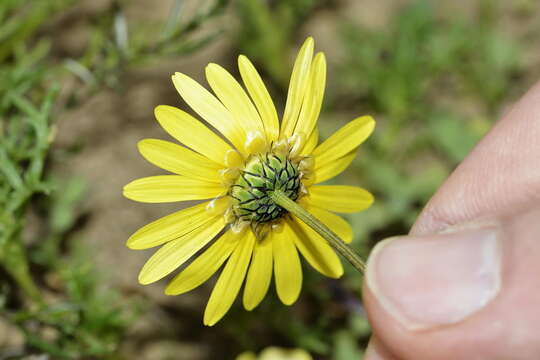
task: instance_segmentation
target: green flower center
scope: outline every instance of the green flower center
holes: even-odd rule
[[[235,216],[241,220],[253,223],[266,223],[281,218],[287,211],[274,203],[271,199],[269,195],[273,190],[281,190],[292,200],[298,200],[301,187],[300,177],[301,173],[298,168],[299,167],[284,155],[269,154],[254,156],[248,162],[237,180],[231,187],[229,194],[233,199],[233,204],[232,208]]]

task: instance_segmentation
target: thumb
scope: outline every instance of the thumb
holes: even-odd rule
[[[540,233],[540,207],[507,218],[476,222],[451,228],[439,234],[392,238],[380,243],[374,250],[368,265],[365,301],[376,333],[399,359],[540,359],[540,289],[537,276],[540,271],[540,244],[538,237]]]
[[[536,277],[540,269],[540,142],[540,87],[536,86],[504,117],[456,170],[428,204],[413,228],[411,235],[389,239],[377,244],[368,262],[364,295],[365,305],[377,339],[372,345],[366,359],[436,359],[540,359],[540,288]]]

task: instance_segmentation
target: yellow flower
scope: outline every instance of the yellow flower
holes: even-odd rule
[[[203,200],[207,201],[164,217],[141,228],[128,239],[127,246],[133,249],[145,249],[162,245],[145,264],[139,275],[139,282],[144,285],[158,281],[195,257],[166,287],[165,294],[172,295],[184,293],[201,285],[225,264],[208,302],[204,316],[204,325],[213,325],[222,318],[232,305],[244,281],[243,304],[248,311],[254,309],[267,294],[273,271],[278,296],[285,305],[293,304],[299,296],[303,276],[298,250],[313,268],[330,278],[338,278],[344,272],[339,258],[326,241],[308,226],[272,202],[267,192],[278,189],[300,204],[347,242],[352,241],[352,229],[344,219],[334,213],[348,213],[360,211],[370,206],[374,199],[369,192],[357,187],[318,184],[339,174],[353,161],[357,147],[373,132],[374,120],[368,116],[358,118],[350,122],[318,146],[318,130],[316,125],[323,98],[326,74],[326,62],[324,54],[320,52],[313,56],[314,41],[309,37],[301,48],[294,65],[281,125],[272,100],[258,73],[250,61],[242,54],[238,59],[239,70],[247,93],[231,74],[217,64],[209,64],[206,68],[206,77],[215,96],[188,76],[178,73],[172,76],[174,85],[187,104],[223,137],[187,113],[174,107],[162,105],[155,108],[155,116],[162,127],[185,147],[164,140],[146,139],[139,142],[139,151],[149,162],[176,175],[152,176],[135,180],[124,187],[124,196],[135,201],[152,203]]]

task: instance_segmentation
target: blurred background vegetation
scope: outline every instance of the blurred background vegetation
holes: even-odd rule
[[[292,307],[281,306],[272,293],[257,310],[246,312],[238,305],[213,329],[202,326],[202,313],[212,284],[177,298],[162,295],[165,281],[145,287],[137,285],[137,273],[149,253],[128,251],[123,242],[138,227],[175,209],[177,204],[144,206],[121,198],[121,187],[130,180],[160,171],[145,163],[135,150],[136,141],[148,136],[167,138],[153,119],[153,108],[160,103],[183,106],[170,81],[170,74],[180,70],[201,80],[206,62],[219,62],[236,74],[236,55],[247,54],[258,66],[280,108],[284,102],[293,57],[306,36],[314,35],[317,49],[326,52],[330,67],[323,113],[319,124],[324,138],[357,115],[372,114],[379,122],[375,133],[362,148],[354,165],[335,181],[364,187],[375,193],[377,201],[369,211],[349,216],[355,231],[354,247],[365,256],[378,239],[406,232],[431,195],[507,107],[538,78],[540,61],[540,6],[536,0],[454,2],[351,0],[170,0],[157,2],[108,0],[2,0],[0,10],[0,359],[234,359],[241,354],[241,359],[275,359],[273,346],[305,349],[294,353],[297,359],[334,359],[338,360],[361,359],[371,331],[361,305],[361,278],[350,268],[341,280],[328,280],[307,268],[301,299]]]

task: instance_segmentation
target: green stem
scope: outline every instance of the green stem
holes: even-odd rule
[[[43,300],[39,289],[32,278],[29,270],[28,263],[24,248],[20,243],[14,241],[4,245],[4,246],[0,252],[0,261],[5,268],[11,275],[19,287],[37,304],[42,304]]]
[[[357,253],[329,228],[302,207],[297,203],[289,198],[281,190],[276,190],[270,193],[270,197],[275,203],[288,211],[300,219],[328,241],[331,246],[344,257],[362,274],[365,272],[365,263]]]

